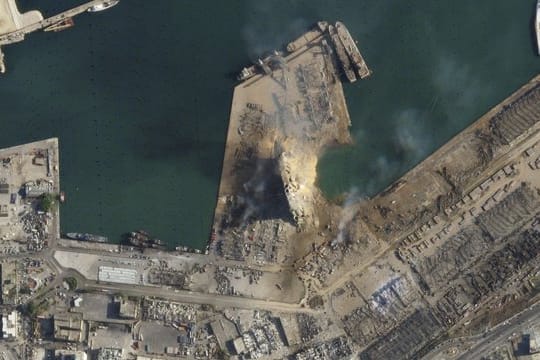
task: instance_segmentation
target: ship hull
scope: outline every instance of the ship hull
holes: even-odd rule
[[[336,29],[338,36],[345,48],[348,55],[357,71],[357,72],[361,79],[363,79],[371,75],[371,71],[368,67],[357,46],[355,42],[350,34],[348,30],[343,23],[338,21],[336,24]]]
[[[103,243],[109,242],[107,237],[92,234],[84,233],[68,233],[67,232],[66,237],[73,240],[84,241]]]
[[[346,50],[341,41],[334,26],[330,25],[328,27],[329,34],[332,41],[338,58],[341,64],[341,66],[345,75],[350,82],[355,82],[357,79],[355,74],[351,63],[346,53]]]
[[[118,4],[119,2],[119,0],[113,0],[109,1],[105,1],[101,4],[93,6],[87,10],[89,11],[87,12],[98,12],[106,10]]]

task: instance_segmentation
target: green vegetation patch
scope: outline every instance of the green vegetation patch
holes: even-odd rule
[[[58,203],[58,196],[55,194],[51,193],[47,193],[42,195],[39,199],[39,203],[38,207],[40,211],[49,212],[55,209]]]
[[[73,290],[77,289],[77,279],[73,277],[67,277],[63,279],[68,285],[69,286],[69,290],[73,291]]]

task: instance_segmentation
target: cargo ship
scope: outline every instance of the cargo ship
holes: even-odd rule
[[[328,26],[328,31],[335,48],[336,52],[338,58],[344,73],[346,77],[351,83],[356,81],[357,79],[350,61],[345,48],[341,40],[340,39],[335,27],[331,25]]]
[[[89,8],[88,11],[89,12],[98,12],[103,11],[112,7],[118,4],[120,0],[107,0],[109,1],[104,1],[100,4],[95,5]]]
[[[92,234],[84,233],[68,233],[67,232],[66,237],[73,240],[86,241],[102,243],[104,243],[108,242],[108,238],[106,237]]]
[[[335,26],[337,31],[338,36],[341,41],[357,72],[361,79],[363,79],[370,76],[371,72],[361,54],[354,40],[346,27],[343,23],[338,21]]]
[[[540,0],[538,0],[537,3],[536,11],[535,24],[535,30],[537,42],[537,51],[540,56]]]

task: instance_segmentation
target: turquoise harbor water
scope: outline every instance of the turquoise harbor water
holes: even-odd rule
[[[355,1],[322,0],[252,1],[123,0],[116,8],[97,14],[85,14],[75,19],[77,27],[59,34],[39,33],[28,36],[27,41],[4,48],[9,73],[0,80],[1,115],[0,146],[4,147],[54,136],[60,137],[62,186],[69,200],[61,209],[61,230],[104,234],[117,241],[124,232],[143,228],[174,246],[182,244],[201,248],[207,241],[216,197],[235,72],[263,51],[272,49],[295,37],[318,19],[345,21],[375,74],[369,80],[344,85],[353,125],[354,146],[330,150],[319,165],[320,184],[330,198],[356,187],[361,194],[370,195],[380,190],[538,72],[540,68],[532,32],[535,0],[460,0],[445,2],[427,0],[409,1],[377,0]],[[18,0],[22,9],[41,8],[47,15],[81,2]]]

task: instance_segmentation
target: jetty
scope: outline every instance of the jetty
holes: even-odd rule
[[[355,74],[354,54],[344,46],[334,25],[320,20],[304,33],[281,48],[264,54],[252,65],[243,69],[238,77],[239,83],[234,90],[220,185],[209,252],[214,255],[255,264],[263,263],[279,263],[310,251],[314,239],[323,240],[318,234],[326,231],[325,226],[337,211],[323,198],[316,186],[318,159],[328,146],[351,143],[349,128],[351,123],[341,81],[353,82],[359,79]],[[299,241],[284,242],[281,238],[294,239]],[[245,228],[250,228],[249,234],[244,234]]]
[[[118,3],[118,1],[98,0],[90,1],[50,17],[44,18],[40,11],[34,10],[21,14],[18,9],[15,0],[0,0],[0,47],[23,41],[26,35],[33,32],[41,30],[50,31],[59,31],[73,26],[73,17],[86,12],[95,12],[107,9]],[[6,68],[4,62],[4,56],[0,48],[0,72],[4,73]]]

